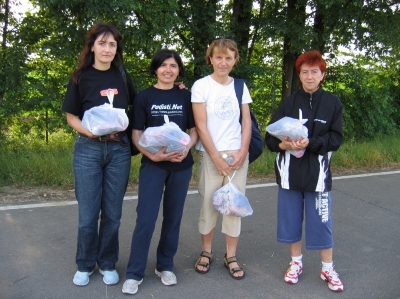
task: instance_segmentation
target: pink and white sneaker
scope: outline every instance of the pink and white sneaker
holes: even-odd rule
[[[334,267],[331,267],[329,270],[325,271],[321,270],[321,279],[327,282],[330,290],[337,292],[343,291],[344,287],[343,284],[339,278],[339,274],[335,271]]]
[[[302,272],[303,267],[302,266],[300,263],[292,261],[291,263],[290,261],[290,266],[287,270],[284,276],[285,283],[286,282],[292,284],[296,284],[298,281],[299,277]]]

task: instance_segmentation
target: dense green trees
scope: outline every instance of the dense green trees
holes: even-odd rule
[[[0,82],[0,137],[12,129],[14,136],[33,132],[43,138],[47,133],[63,128],[68,130],[60,108],[68,79],[77,62],[85,34],[95,20],[104,20],[114,23],[120,30],[123,36],[125,65],[139,90],[151,84],[152,79],[147,76],[147,67],[153,54],[161,47],[173,47],[181,53],[186,63],[187,75],[184,82],[190,87],[194,80],[209,73],[204,61],[204,54],[209,44],[214,38],[223,36],[233,38],[239,43],[241,62],[232,75],[245,78],[255,100],[252,106],[263,128],[280,99],[298,88],[297,75],[294,70],[294,63],[299,54],[308,49],[319,49],[328,60],[329,70],[326,87],[339,95],[345,104],[345,116],[346,138],[358,138],[369,137],[377,133],[388,133],[399,128],[400,120],[398,114],[400,93],[398,64],[399,60],[400,36],[398,32],[400,22],[398,1],[368,0],[288,0],[284,1],[250,0],[232,0],[228,1],[208,0],[120,0],[116,1],[40,0],[31,1],[35,8],[20,19],[13,10],[17,4],[11,0],[0,0],[1,49]],[[347,63],[340,62],[340,49],[347,49],[354,57]]]

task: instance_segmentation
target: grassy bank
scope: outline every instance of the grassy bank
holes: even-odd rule
[[[51,135],[49,144],[27,138],[23,140],[17,140],[7,143],[3,142],[0,148],[0,186],[42,186],[68,188],[73,188],[72,158],[73,138],[62,134]],[[332,168],[333,173],[347,171],[351,169],[360,170],[371,169],[400,168],[400,136],[390,136],[388,137],[380,137],[370,141],[344,143],[340,149],[333,155]],[[273,175],[273,166],[275,155],[266,149],[260,158],[250,165],[249,178],[261,178]],[[137,183],[140,164],[140,156],[134,156],[132,160],[130,183]],[[196,179],[197,168],[195,163],[192,179]]]

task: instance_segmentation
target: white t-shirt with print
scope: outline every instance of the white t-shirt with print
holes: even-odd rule
[[[207,121],[207,128],[212,138],[214,145],[218,151],[231,150],[239,150],[241,147],[241,126],[239,122],[240,113],[239,106],[234,87],[234,83],[233,81],[228,85],[222,85],[217,82],[209,75],[196,81],[192,87],[191,92],[192,92],[191,99],[192,103],[206,103]],[[242,98],[242,104],[248,104],[252,102],[250,94],[245,83]],[[199,140],[196,145],[196,150],[205,151],[200,139]]]

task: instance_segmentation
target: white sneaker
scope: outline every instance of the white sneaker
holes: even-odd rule
[[[89,277],[93,272],[94,271],[89,272],[85,272],[77,271],[74,276],[73,281],[74,284],[78,286],[86,286],[89,282]]]
[[[290,264],[290,266],[287,270],[285,274],[284,279],[287,283],[294,284],[295,284],[299,281],[298,280],[303,268],[301,264],[297,262],[291,261]]]
[[[161,277],[161,280],[164,285],[168,286],[177,284],[177,279],[174,273],[170,271],[163,271],[159,272],[156,268],[155,270],[155,274],[159,277]]]
[[[137,293],[138,289],[138,286],[142,283],[143,279],[139,281],[132,279],[127,279],[124,283],[122,288],[122,292],[126,294],[133,294]]]
[[[334,267],[331,267],[329,270],[325,271],[321,270],[321,276],[320,274],[321,279],[327,282],[330,290],[337,292],[343,291],[344,287],[343,284],[339,278],[339,274],[335,271]]]

